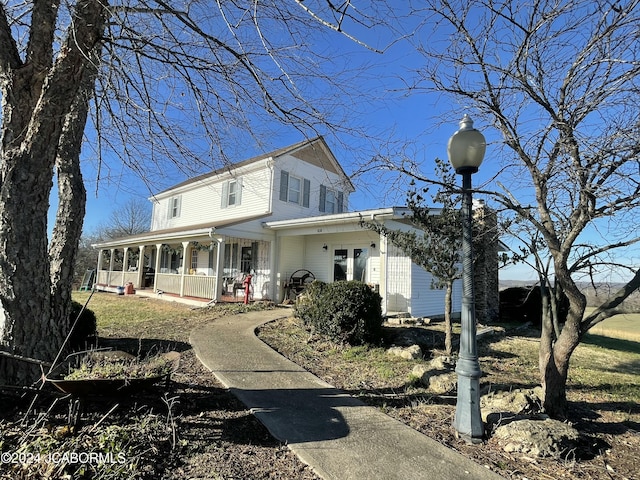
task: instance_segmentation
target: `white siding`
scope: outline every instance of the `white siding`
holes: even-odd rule
[[[287,282],[294,271],[304,267],[304,237],[283,237],[279,239],[280,250],[279,248],[279,265],[277,269],[279,273],[278,286],[277,292],[278,300],[284,299],[284,284]]]
[[[414,317],[440,315],[444,313],[445,290],[432,288],[432,284],[433,276],[422,268],[412,263],[411,266],[411,307],[410,312]]]
[[[432,288],[432,275],[412,262],[395,246],[389,245],[388,249],[387,272],[387,312],[409,312],[414,317],[444,315],[444,303],[445,291]],[[461,282],[457,280],[454,284],[452,300],[454,314],[461,311]]]
[[[316,236],[310,236],[306,237],[305,258],[305,264],[308,265],[308,269],[313,273],[317,280],[328,282],[330,281],[329,275],[329,271],[332,255],[329,244],[328,246],[330,236],[324,235],[318,235]],[[327,244],[327,250],[323,250],[323,245]]]
[[[315,216],[325,214],[319,210],[320,190],[320,185],[323,185],[334,190],[343,192],[344,211],[347,211],[348,197],[348,192],[345,187],[343,177],[332,172],[328,172],[316,166],[296,158],[290,155],[286,155],[278,159],[274,175],[273,196],[273,216],[272,220],[277,220]],[[300,204],[296,204],[280,200],[280,189],[281,173],[283,170],[296,177],[310,180],[310,196],[309,207],[304,207]]]
[[[341,175],[328,171],[290,155],[284,155],[273,162],[263,161],[211,178],[166,192],[155,199],[152,218],[152,230],[159,230],[190,226],[211,222],[222,222],[271,212],[270,220],[288,219],[315,216],[323,214],[319,208],[321,184],[343,194],[343,211],[347,211],[349,190],[348,184]],[[295,177],[309,180],[309,207],[280,200],[280,188],[281,174],[283,170]],[[223,196],[226,192],[225,184],[231,180],[241,181],[241,195],[240,204],[224,207]],[[173,216],[172,201],[175,197],[179,199],[179,215]]]
[[[387,249],[387,306],[386,310],[388,313],[397,312],[408,312],[410,308],[411,286],[411,262],[398,248],[389,243]]]
[[[160,197],[153,210],[152,230],[157,230],[188,226],[211,222],[218,223],[239,218],[244,218],[269,212],[271,176],[271,169],[265,166],[258,169],[241,173],[234,177],[225,175],[214,183],[200,184],[195,184],[183,191],[178,190]],[[233,179],[241,181],[241,196],[239,205],[231,205],[223,208],[222,197],[225,183]],[[170,218],[170,207],[171,199],[180,196],[180,215],[174,218]]]
[[[305,263],[310,266],[308,268],[313,272],[317,279],[327,282],[333,281],[333,257],[335,249],[347,249],[352,256],[354,248],[363,248],[368,250],[368,257],[366,263],[366,277],[364,280],[368,283],[380,284],[380,260],[378,240],[378,236],[372,232],[362,231],[331,235],[315,235],[306,237],[306,254]],[[376,247],[371,249],[370,245],[372,242],[376,243]],[[321,248],[326,244],[327,250]]]

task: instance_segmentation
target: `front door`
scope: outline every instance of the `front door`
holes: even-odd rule
[[[333,281],[348,280],[357,280],[367,282],[367,262],[369,255],[369,247],[353,247],[351,248],[344,248],[334,249],[333,270],[334,270]]]

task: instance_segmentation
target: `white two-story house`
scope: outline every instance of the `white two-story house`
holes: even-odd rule
[[[361,218],[384,222],[393,228],[409,228],[406,208],[394,207],[355,212],[348,211],[348,198],[355,188],[323,139],[315,138],[187,180],[153,196],[153,210],[150,232],[97,244],[98,254],[97,288],[130,287],[165,293],[164,297],[185,297],[207,301],[242,296],[242,283],[251,274],[251,295],[254,300],[264,299],[278,302],[295,293],[298,282],[315,279],[327,282],[356,279],[366,282],[381,293],[384,312],[407,312],[415,316],[438,315],[444,311],[444,292],[431,289],[431,277],[383,237],[361,227]],[[454,311],[460,311],[461,289],[459,284],[454,291]]]

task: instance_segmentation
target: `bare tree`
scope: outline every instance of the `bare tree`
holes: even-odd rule
[[[462,241],[461,235],[462,227],[461,211],[456,206],[459,200],[450,194],[450,190],[440,190],[431,197],[434,204],[442,204],[441,208],[426,207],[424,195],[428,193],[428,187],[416,190],[414,185],[408,194],[407,205],[411,212],[410,222],[418,230],[407,230],[393,229],[374,221],[361,221],[364,227],[385,235],[391,243],[395,245],[408,255],[416,265],[421,267],[432,275],[432,288],[445,290],[445,348],[447,355],[452,355],[452,299],[454,282],[461,278],[462,272],[460,268]],[[437,158],[436,162],[438,174],[444,184],[454,184],[454,174],[449,166]]]
[[[86,195],[81,175],[80,156],[83,135],[87,134],[97,157],[100,175],[115,167],[106,160],[114,157],[152,186],[156,175],[167,170],[167,159],[183,171],[213,166],[213,158],[225,160],[227,149],[244,142],[266,125],[287,125],[307,134],[342,125],[336,92],[358,84],[338,74],[341,67],[346,71],[347,61],[327,49],[320,36],[331,34],[349,37],[382,24],[379,20],[392,17],[383,4],[357,10],[351,2],[339,4],[317,1],[212,2],[197,0],[167,3],[162,0],[124,0],[120,2],[84,0],[66,2],[6,0],[0,3],[0,89],[2,100],[0,160],[0,346],[16,354],[48,360],[53,359],[67,331],[73,268],[82,226]],[[27,382],[39,374],[15,362],[2,361],[0,373],[3,382]],[[47,214],[54,170],[58,180],[58,211],[50,243],[47,236]]]
[[[111,211],[106,221],[87,233],[83,233],[79,241],[74,270],[73,284],[77,286],[82,280],[83,276],[88,269],[96,269],[97,254],[92,245],[106,240],[133,235],[149,231],[151,216],[151,207],[149,202],[136,198],[128,200],[124,205]]]
[[[131,199],[123,205],[113,210],[106,221],[98,226],[91,236],[100,239],[100,241],[133,235],[149,231],[151,222],[151,204],[147,201],[139,199]]]
[[[473,1],[442,0],[422,2],[414,15],[421,15],[429,29],[423,29],[418,47],[425,61],[415,88],[446,95],[471,110],[473,116],[493,126],[503,137],[496,149],[503,163],[497,184],[506,188],[489,193],[501,208],[526,227],[524,234],[525,248],[536,255],[545,300],[539,362],[546,411],[556,417],[564,417],[567,407],[566,388],[570,357],[589,328],[616,312],[618,305],[640,285],[640,267],[628,265],[634,276],[618,293],[585,317],[586,301],[575,280],[582,274],[592,275],[609,264],[606,257],[620,248],[638,243],[637,217],[640,200],[638,169],[640,149],[640,110],[638,81],[640,77],[640,2],[631,0],[623,2],[574,0],[563,2],[536,0],[527,3],[489,0]],[[566,295],[570,307],[563,325],[551,300]]]

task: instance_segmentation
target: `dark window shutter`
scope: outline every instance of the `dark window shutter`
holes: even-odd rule
[[[325,212],[326,210],[326,205],[325,207],[326,199],[326,186],[322,185],[320,185],[320,192],[319,207],[319,211],[321,212]]]
[[[226,208],[228,205],[229,186],[229,182],[225,182],[223,185],[222,191],[221,202],[221,208]]]
[[[303,207],[307,207],[308,209],[310,202],[310,182],[308,179],[304,179],[303,184]]]
[[[343,192],[338,192],[337,197],[337,213],[343,213],[344,209],[343,194]]]
[[[285,201],[285,203],[288,199],[288,182],[289,176],[288,172],[284,171],[281,171],[280,190],[280,195],[279,197],[281,201]]]

